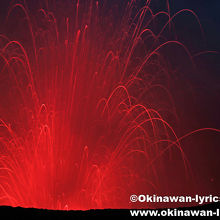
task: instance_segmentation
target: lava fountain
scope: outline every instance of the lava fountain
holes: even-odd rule
[[[13,33],[0,36],[0,50],[1,102],[0,115],[1,119],[0,160],[0,205],[56,209],[126,208],[135,206],[128,201],[131,193],[139,193],[170,192],[172,185],[164,176],[161,181],[162,170],[166,170],[167,161],[175,157],[179,162],[175,164],[177,172],[183,172],[182,177],[188,179],[191,175],[190,166],[181,145],[181,139],[176,135],[172,123],[178,120],[178,114],[168,85],[172,79],[166,55],[162,52],[162,48],[177,47],[188,57],[189,65],[193,64],[193,59],[188,49],[179,41],[167,39],[168,33],[173,32],[172,23],[175,17],[182,13],[192,14],[197,21],[197,17],[191,10],[183,10],[171,16],[169,10],[153,13],[150,7],[150,1],[142,1],[141,4],[132,0],[119,3],[106,1],[77,1],[56,2],[40,1],[31,7],[25,2],[17,1],[10,5],[5,21],[5,27],[13,27]],[[168,181],[170,185],[169,191],[164,187]],[[162,15],[160,25],[155,24]],[[161,30],[154,32],[154,25]],[[17,19],[18,25],[14,25]]]

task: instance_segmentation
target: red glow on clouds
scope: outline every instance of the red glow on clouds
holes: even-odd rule
[[[33,12],[24,4],[12,4],[6,20],[9,26],[17,18],[21,23],[15,29],[16,33],[11,40],[5,35],[0,36],[1,77],[4,82],[1,86],[1,96],[4,100],[1,106],[0,173],[0,204],[5,205],[53,209],[127,208],[133,205],[129,201],[129,196],[134,193],[172,193],[176,193],[175,182],[166,177],[166,169],[175,162],[173,171],[181,174],[183,186],[191,177],[191,169],[181,144],[182,138],[177,137],[173,125],[177,119],[173,99],[168,87],[170,80],[169,66],[161,50],[170,46],[180,48],[191,66],[191,56],[187,48],[176,40],[163,40],[163,32],[171,27],[173,17],[167,12],[152,13],[147,0],[144,7],[140,8],[131,0],[117,8],[114,4],[110,10],[106,4],[88,0],[86,3],[80,1],[67,5],[72,13],[70,17],[63,17],[58,5],[54,4],[57,11],[53,13],[49,6],[39,7]],[[167,18],[157,35],[151,27],[161,13]],[[188,9],[181,12],[187,12],[196,15]]]

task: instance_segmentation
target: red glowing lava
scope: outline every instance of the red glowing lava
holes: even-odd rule
[[[191,10],[183,10],[172,17],[169,12],[163,11],[154,14],[149,6],[151,1],[146,1],[143,7],[138,8],[134,1],[129,1],[109,7],[109,3],[89,0],[64,3],[53,2],[50,6],[42,2],[32,10],[24,3],[18,3],[11,6],[6,19],[6,26],[15,25],[16,18],[20,22],[18,26],[14,26],[12,37],[0,36],[1,78],[1,97],[3,101],[0,110],[1,123],[0,156],[0,204],[5,205],[53,209],[128,208],[135,204],[129,203],[129,196],[133,193],[170,193],[175,182],[166,179],[166,165],[169,158],[175,157],[176,172],[185,172],[190,175],[190,167],[181,145],[182,138],[178,138],[168,118],[173,123],[177,117],[172,96],[167,87],[171,79],[170,70],[161,49],[171,46],[180,48],[190,61],[192,57],[186,47],[177,40],[163,40],[163,32],[172,26],[172,22],[176,15],[187,12],[195,15]],[[166,18],[159,32],[155,34],[152,27],[161,15]]]

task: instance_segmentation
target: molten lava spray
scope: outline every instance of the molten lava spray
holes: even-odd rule
[[[130,203],[129,198],[131,194],[171,193],[176,182],[166,176],[168,167],[174,167],[175,175],[181,173],[182,188],[185,184],[184,179],[189,182],[191,178],[190,166],[181,145],[183,137],[179,138],[174,130],[179,119],[169,87],[172,80],[172,70],[170,66],[168,53],[162,52],[164,48],[179,47],[193,69],[192,57],[188,49],[178,41],[166,38],[173,33],[172,22],[180,12],[172,16],[168,10],[155,13],[150,8],[151,1],[111,1],[72,1],[40,1],[31,4],[21,1],[14,2],[10,6],[5,21],[6,35],[0,35],[0,55],[1,99],[0,114],[1,120],[0,137],[0,204],[5,205],[40,208],[57,209],[127,208],[139,205]],[[191,10],[182,10],[182,13],[191,13],[197,21],[196,15]],[[154,207],[155,203],[147,206]]]

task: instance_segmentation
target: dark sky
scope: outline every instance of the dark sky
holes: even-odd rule
[[[220,20],[220,12],[219,14],[220,8],[220,1],[218,0],[178,0],[176,1],[172,1],[171,8],[172,8],[176,11],[181,10],[179,9],[185,8],[192,9],[198,16],[202,25],[204,28],[206,34],[207,40],[209,43],[210,47],[212,47],[212,49],[220,49]]]

